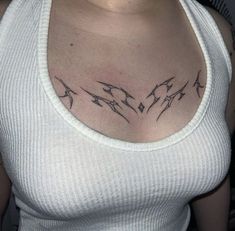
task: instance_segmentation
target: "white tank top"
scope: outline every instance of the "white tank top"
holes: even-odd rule
[[[207,81],[204,94],[197,112],[186,126],[179,131],[168,137],[155,142],[134,143],[116,139],[104,135],[87,126],[73,116],[62,103],[56,94],[48,76],[47,61],[47,42],[49,19],[52,0],[13,0],[2,19],[0,26],[0,149],[6,170],[12,182],[12,188],[20,214],[19,231],[54,231],[98,231],[102,230],[123,231],[186,231],[190,220],[190,212],[189,201],[193,198],[214,189],[224,178],[229,169],[231,148],[229,131],[225,119],[225,110],[232,73],[232,68],[229,55],[217,26],[208,11],[195,0],[179,0],[194,31],[205,58],[207,70]]]

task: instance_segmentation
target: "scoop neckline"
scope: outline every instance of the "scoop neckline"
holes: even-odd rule
[[[188,6],[188,0],[178,0],[189,22],[199,44],[206,64],[206,69],[207,77],[205,89],[202,99],[196,112],[189,122],[182,128],[178,131],[160,140],[148,142],[135,142],[125,141],[102,134],[86,125],[72,114],[59,99],[50,79],[48,65],[47,54],[50,16],[52,4],[52,0],[42,0],[42,7],[40,17],[39,25],[38,48],[37,46],[38,52],[39,78],[43,88],[51,104],[67,123],[71,125],[80,133],[86,137],[100,144],[123,150],[138,151],[150,151],[164,148],[177,143],[185,138],[194,131],[195,128],[199,125],[205,114],[209,105],[212,86],[212,64],[207,48],[196,23]]]

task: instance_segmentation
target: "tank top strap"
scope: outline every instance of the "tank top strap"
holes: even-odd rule
[[[206,34],[205,39],[207,43],[211,43],[213,40],[214,49],[217,49],[216,45],[217,45],[221,52],[225,60],[229,78],[229,82],[231,82],[232,76],[232,64],[229,53],[220,30],[217,24],[212,16],[208,11],[202,4],[195,0],[184,0],[192,14],[194,16],[194,20],[197,22],[198,26],[201,30],[201,34],[202,33]]]

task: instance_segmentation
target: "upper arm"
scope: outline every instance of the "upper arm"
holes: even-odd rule
[[[10,195],[11,189],[11,182],[5,170],[3,162],[1,152],[0,155],[0,186],[1,184],[0,191],[0,218],[1,218],[8,203]],[[0,21],[11,1],[12,0],[0,0]],[[1,226],[1,222],[0,224]]]
[[[0,186],[1,184],[0,191],[0,218],[2,217],[6,208],[8,204],[11,192],[11,182],[6,172],[2,161],[1,154],[0,152]],[[0,224],[1,226],[1,222]]]
[[[6,177],[9,182],[10,180],[7,174],[5,169],[3,160],[2,159],[2,155],[0,152],[0,180],[2,180],[1,176],[2,177],[3,175],[5,179]],[[3,182],[0,182],[1,187],[3,185],[1,183]]]
[[[12,1],[10,0],[0,0],[0,20],[3,15],[4,15],[5,11],[10,3]]]
[[[226,107],[225,115],[228,126],[231,134],[235,132],[235,43],[234,32],[232,26],[226,21],[224,17],[219,14],[218,12],[213,9],[209,7],[206,7],[206,8],[212,16],[214,19],[221,33],[228,51],[230,55],[232,66],[233,71],[232,76],[232,80],[230,84],[229,91],[228,99]]]

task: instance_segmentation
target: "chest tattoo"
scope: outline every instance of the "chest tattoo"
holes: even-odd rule
[[[119,86],[115,86],[111,84],[100,81],[96,81],[102,88],[104,95],[98,95],[88,90],[81,87],[80,88],[83,92],[91,96],[91,102],[100,107],[102,107],[105,105],[113,112],[117,114],[123,118],[127,123],[131,123],[128,119],[124,114],[126,108],[133,111],[136,115],[145,113],[148,114],[158,103],[158,107],[160,107],[160,111],[156,117],[156,123],[162,115],[170,108],[176,100],[179,101],[186,95],[186,88],[190,81],[185,82],[179,89],[170,94],[170,90],[174,87],[174,81],[176,77],[174,76],[166,80],[161,83],[156,84],[154,88],[144,97],[142,101],[138,102],[134,96],[130,94],[127,90]],[[70,109],[71,109],[73,105],[73,95],[78,95],[78,93],[71,89],[62,79],[55,76],[55,77],[63,86],[65,90],[64,95],[59,95],[60,99],[61,98],[69,97]],[[196,94],[200,99],[200,89],[205,88],[201,84],[199,79],[201,71],[200,69],[197,74],[196,79],[192,85],[195,89]],[[165,93],[159,93],[159,89],[164,90]],[[189,88],[188,93],[194,93]],[[148,103],[148,99],[152,100]],[[114,92],[118,93],[119,97]]]
[[[63,96],[58,96],[62,98],[65,97],[69,97],[70,103],[70,109],[72,108],[73,102],[73,98],[71,94],[72,93],[76,95],[77,95],[77,93],[69,88],[64,82],[64,81],[56,76],[55,77],[56,79],[61,82],[61,83],[64,87],[65,88],[65,92]]]
[[[157,89],[161,87],[161,86],[165,86],[167,91],[168,92],[172,87],[174,85],[169,83],[176,77],[173,77],[169,79],[160,84],[157,84],[154,88],[146,98],[148,98],[152,96],[154,97],[152,98],[154,98],[152,103],[149,107],[147,111],[147,114],[151,108],[159,101],[161,97],[159,95],[157,98],[156,93]]]
[[[201,85],[199,81],[200,73],[202,71],[199,71],[196,79],[193,85],[194,88],[195,86],[197,94],[200,99],[200,88],[204,88],[205,87]]]
[[[182,99],[185,94],[184,92],[183,92],[188,83],[188,80],[185,85],[180,89],[174,93],[170,95],[166,95],[166,96],[163,101],[161,105],[162,107],[166,102],[166,105],[163,110],[162,110],[157,118],[157,121],[163,113],[170,108],[176,96],[179,95],[178,101]]]
[[[93,97],[93,98],[92,102],[101,107],[103,107],[103,105],[99,102],[101,101],[107,105],[111,110],[121,116],[129,123],[129,120],[123,115],[118,111],[116,107],[118,107],[122,109],[123,111],[123,108],[119,105],[117,101],[113,99],[111,100],[105,98],[100,96],[98,96],[86,90],[81,87],[82,91],[83,90]]]

